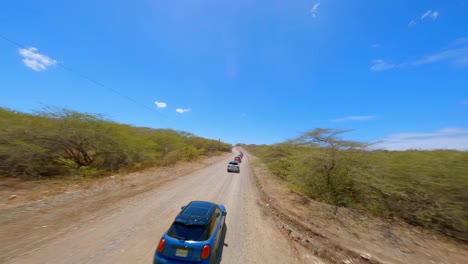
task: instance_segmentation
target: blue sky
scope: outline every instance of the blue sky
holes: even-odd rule
[[[201,136],[236,143],[270,144],[296,137],[302,132],[318,127],[353,129],[346,138],[365,141],[383,141],[377,146],[392,149],[419,148],[423,149],[440,148],[468,149],[468,0],[386,1],[340,0],[306,1],[243,1],[200,0],[170,1],[149,0],[139,1],[50,1],[0,0],[0,17],[0,106],[26,112],[38,110],[45,106],[66,107],[83,112],[103,114],[114,121],[140,126],[185,130]],[[18,46],[3,38],[6,38],[23,46]]]

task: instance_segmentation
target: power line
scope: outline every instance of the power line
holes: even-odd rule
[[[145,105],[144,105],[130,97],[110,87],[108,87],[89,77],[68,67],[63,64],[58,64],[59,66],[60,67],[70,72],[75,74],[80,77],[96,85],[97,86],[104,88],[138,105],[141,107],[145,107],[143,108],[153,111],[151,108]]]
[[[8,38],[1,34],[0,33],[0,37],[9,42],[20,47],[25,48],[26,48],[25,46],[19,43]]]
[[[89,77],[67,66],[66,66],[62,63],[58,63],[57,65],[62,68],[96,85],[100,87],[108,90],[142,107],[153,112],[153,109],[143,104],[124,94],[110,87],[108,87]],[[9,38],[8,38],[2,34],[0,34],[0,38],[1,38],[12,44],[22,48],[27,48],[26,46]]]

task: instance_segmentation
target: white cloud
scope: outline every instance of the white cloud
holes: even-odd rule
[[[33,48],[27,48],[29,49],[23,48],[19,49],[19,51],[20,55],[24,58],[23,61],[26,66],[36,71],[42,71],[47,69],[47,67],[54,65],[58,62],[57,61],[52,59],[49,57],[45,55],[39,53],[37,48],[31,47]]]
[[[426,18],[432,18],[434,20],[438,18],[440,14],[438,13],[440,12],[436,11],[428,10],[428,11],[424,13],[421,17],[421,21],[422,20]]]
[[[176,112],[181,114],[184,113],[189,112],[192,110],[190,108],[182,109],[183,108],[178,108],[177,107]]]
[[[354,121],[367,121],[371,120],[375,118],[375,116],[349,116],[345,117],[332,120],[333,122],[337,122]]]
[[[319,5],[320,7],[320,2],[318,2],[314,4],[310,11],[311,15],[314,17],[316,17],[316,15],[318,11]]]
[[[399,67],[412,66],[416,66],[446,61],[456,66],[463,67],[468,66],[468,46],[454,49],[448,49],[414,60],[401,63],[395,64],[388,63],[383,60],[379,59],[372,62],[372,66],[370,68],[371,71],[383,71],[388,70]]]
[[[408,27],[411,27],[417,24],[417,22],[413,20],[412,20],[408,23]]]
[[[166,108],[167,106],[167,104],[163,102],[155,101],[154,103],[157,107],[158,108]]]
[[[378,143],[371,147],[375,149],[379,148],[391,150],[397,150],[420,149],[424,150],[439,149],[445,149],[468,150],[468,129],[452,127],[447,127],[434,132],[426,133],[415,132],[409,133],[402,133],[391,135],[380,140]]]
[[[432,12],[433,11],[429,10],[421,16],[421,20],[424,19],[432,13]]]
[[[389,63],[383,60],[379,59],[372,61],[372,65],[370,68],[371,71],[383,71],[391,69],[396,67],[399,65]]]
[[[468,47],[462,47],[464,48],[452,49],[446,50],[441,52],[430,55],[418,60],[413,62],[414,65],[426,64],[449,60],[460,66],[463,66],[468,65]]]

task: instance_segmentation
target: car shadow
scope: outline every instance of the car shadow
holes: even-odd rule
[[[227,227],[226,223],[225,223],[221,231],[222,232],[220,238],[220,244],[223,246],[218,247],[218,251],[216,255],[215,264],[219,264],[221,263],[223,251],[224,247],[228,247],[228,244],[225,243],[225,239],[227,231]]]

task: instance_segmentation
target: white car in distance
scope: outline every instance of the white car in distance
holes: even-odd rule
[[[238,162],[236,161],[233,161],[229,162],[229,163],[227,167],[227,172],[235,172],[240,173],[240,167]]]

